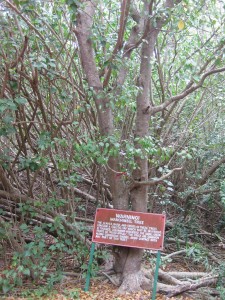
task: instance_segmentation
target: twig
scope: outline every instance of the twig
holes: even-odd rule
[[[177,251],[169,254],[163,257],[163,260],[167,260],[167,259],[172,257],[173,256],[184,253],[188,252],[187,251],[186,249],[182,249],[184,250]]]
[[[101,273],[108,278],[112,284],[118,287],[119,285],[119,283],[118,283],[110,277],[107,273],[103,272]]]
[[[210,70],[203,75],[198,84],[192,86],[192,81],[189,87],[188,85],[185,90],[181,93],[175,96],[170,98],[160,105],[156,106],[152,109],[152,113],[154,114],[158,112],[162,111],[168,106],[174,102],[178,101],[183,99],[191,93],[200,88],[203,84],[206,78],[214,74],[221,73],[225,71],[225,67],[221,68]]]

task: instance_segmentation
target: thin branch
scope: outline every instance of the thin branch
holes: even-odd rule
[[[183,249],[175,252],[173,252],[169,254],[164,257],[163,256],[163,260],[166,260],[174,256],[188,252],[187,251],[187,249]]]
[[[5,92],[7,85],[9,77],[9,66],[6,62],[5,69],[5,73],[4,77],[2,81],[3,81],[2,84],[2,88],[0,94],[0,98],[3,98],[5,94]]]
[[[96,202],[96,198],[85,192],[84,192],[77,188],[73,187],[74,188],[70,188],[74,191],[74,193],[80,197],[88,200],[95,203]]]
[[[151,181],[135,181],[131,184],[131,188],[129,189],[133,189],[136,188],[140,186],[153,186],[161,183],[166,179],[170,177],[174,172],[177,172],[183,170],[183,168],[175,168],[166,174],[162,176],[161,177]]]
[[[125,29],[126,23],[130,5],[130,0],[123,0],[122,4],[121,5],[120,20],[120,24],[117,41],[111,57],[109,60],[111,62],[115,57],[118,52],[119,52],[123,45],[123,40]],[[108,85],[111,74],[112,69],[111,66],[110,66],[107,73],[106,74],[103,85],[104,87]]]
[[[22,60],[24,56],[26,50],[28,46],[28,38],[29,37],[25,36],[23,48],[22,48],[21,52],[16,60],[17,61],[12,62],[10,66],[10,68],[15,68],[20,60]]]
[[[45,38],[43,36],[28,19],[23,16],[21,11],[19,11],[17,7],[10,2],[9,0],[5,0],[5,1],[11,9],[17,13],[25,22],[30,28],[34,30],[37,35],[39,36],[46,48],[49,54],[51,55],[52,53],[50,49],[47,45],[45,41]]]
[[[35,200],[24,195],[17,193],[9,193],[5,191],[0,190],[0,197],[2,197],[8,200],[10,200],[14,202],[16,204],[18,204],[25,203],[23,204],[30,203],[28,204],[35,203]],[[82,242],[88,246],[92,245],[91,244],[90,241],[83,237],[79,230],[78,225],[73,224],[73,225],[68,222],[62,215],[61,217],[61,221],[63,225],[68,231],[72,231],[75,237]],[[54,219],[59,216],[57,213],[52,210],[47,213]]]
[[[5,191],[9,192],[13,192],[14,190],[14,189],[7,177],[6,176],[3,168],[0,164],[0,185],[2,185],[2,187],[3,187]]]
[[[191,93],[200,88],[203,84],[206,78],[214,74],[221,73],[225,71],[225,67],[222,68],[216,69],[214,69],[209,71],[204,74],[198,84],[197,84],[193,86],[189,87],[189,84],[186,88],[182,93],[170,98],[171,99],[166,100],[163,104],[156,106],[152,108],[152,114],[154,114],[158,112],[163,111],[166,107],[175,102],[181,100],[187,96]]]

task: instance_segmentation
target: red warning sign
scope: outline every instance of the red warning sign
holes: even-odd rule
[[[144,213],[140,212],[119,210],[111,209],[100,208],[96,210],[95,220],[92,241],[97,243],[110,244],[114,245],[148,249],[157,250],[162,250],[163,246],[165,229],[165,215],[161,214]]]

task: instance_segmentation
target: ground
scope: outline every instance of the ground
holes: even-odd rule
[[[170,235],[170,233],[178,227],[171,222],[167,223],[170,225],[166,228],[166,234],[165,247],[162,253],[162,257],[168,256],[177,252],[177,254],[171,257],[161,265],[161,269],[166,272],[174,271],[179,272],[211,272],[210,268],[212,265],[216,273],[224,263],[225,259],[225,240],[224,229],[218,235],[211,231],[205,231],[206,226],[203,222],[207,221],[200,211],[198,215],[200,220],[198,229],[196,230],[197,234],[190,233],[184,236],[180,235],[176,236],[176,232]],[[54,286],[54,291],[46,291],[44,280],[39,282],[37,286],[32,285],[31,281],[27,280],[22,288],[15,289],[10,296],[3,298],[3,294],[0,294],[0,300],[37,300],[35,299],[44,300],[59,300],[79,299],[82,300],[96,299],[105,300],[126,300],[151,299],[150,291],[143,291],[138,293],[121,296],[116,295],[117,289],[107,277],[101,274],[96,278],[91,279],[91,285],[88,293],[83,292],[84,284],[84,278],[81,278],[80,272],[76,273],[76,262],[75,255],[71,255],[64,255],[60,262],[65,274],[61,283]],[[157,300],[177,299],[184,300],[225,300],[225,297],[219,295],[218,290],[214,286],[192,291],[172,298],[168,298],[163,295],[157,295]],[[12,250],[7,243],[5,248],[3,247],[3,255],[0,259],[0,278],[2,270],[10,269],[10,265],[12,256]],[[149,269],[154,268],[155,260],[155,255],[150,255],[146,250],[143,260],[143,265]],[[54,245],[54,238],[46,234],[46,239],[45,243],[49,246]],[[46,276],[55,271],[55,259],[48,269]],[[88,210],[88,217],[93,219],[94,207]],[[183,250],[191,250],[192,246],[196,251],[192,253],[178,253]],[[210,220],[206,222],[209,224],[217,218],[211,214]],[[177,218],[171,214],[167,219],[174,220]],[[32,233],[27,242],[34,238]],[[111,247],[106,247],[107,251],[111,251]],[[186,228],[181,223],[179,227]],[[186,245],[186,238],[188,238],[188,245]],[[210,227],[215,228],[214,223]],[[88,263],[88,256],[85,262]],[[225,287],[223,292],[225,294]]]
[[[83,291],[85,280],[79,277],[69,276],[65,276],[59,285],[58,283],[54,288],[54,290],[46,294],[45,287],[40,285],[36,286],[32,285],[30,281],[27,281],[23,287],[15,291],[14,291],[12,295],[4,298],[0,294],[0,299],[9,300],[68,300],[72,299],[87,300],[134,300],[147,300],[151,299],[151,293],[148,291],[144,291],[127,295],[119,296],[117,294],[117,288],[105,277],[95,279],[91,279],[90,287],[88,292]],[[204,267],[201,265],[195,266],[191,264],[187,264],[187,261],[180,259],[175,259],[173,262],[169,263],[164,267],[163,266],[164,271],[172,271],[176,270],[185,271],[203,271]],[[156,300],[202,300],[200,299],[209,300],[213,299],[216,300],[223,300],[222,298],[218,298],[218,294],[213,298],[208,298],[200,297],[201,294],[194,294],[189,293],[170,298],[163,295],[157,294]],[[42,295],[45,293],[45,296]]]
[[[102,282],[98,281],[94,281],[91,285],[89,292],[84,292],[80,287],[74,288],[73,283],[68,281],[68,282],[59,287],[57,291],[51,295],[43,297],[36,296],[30,297],[24,297],[26,298],[12,296],[4,299],[5,300],[34,300],[38,299],[47,300],[67,300],[71,299],[90,300],[96,299],[97,300],[147,300],[151,299],[151,295],[149,291],[144,291],[127,295],[119,296],[116,295],[116,288],[112,284],[106,283],[102,284]],[[184,296],[179,296],[181,297],[176,297],[170,298],[170,300],[195,300],[192,298]],[[165,296],[158,294],[156,300],[164,300],[169,299]]]

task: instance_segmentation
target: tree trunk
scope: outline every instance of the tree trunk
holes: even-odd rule
[[[130,293],[138,291],[144,289],[151,289],[151,280],[146,278],[144,274],[141,270],[141,264],[143,251],[142,249],[132,248],[118,247],[118,248],[115,254],[115,262],[114,269],[116,273],[120,275],[120,280],[121,284],[118,290],[118,294]]]
[[[90,39],[94,13],[95,13],[95,6],[94,2],[88,1],[85,4],[84,10],[79,13],[77,17],[77,26],[75,30],[76,35],[80,48],[81,60],[84,72],[86,76],[89,87],[93,89],[94,91],[95,102],[97,110],[98,120],[100,132],[102,136],[109,136],[114,133],[113,114],[110,105],[108,96],[104,90],[100,79],[95,61],[93,48],[91,39]],[[108,162],[107,177],[113,199],[114,208],[121,209],[128,209],[128,190],[123,180],[122,176],[117,176],[117,172],[120,172],[119,166],[119,162],[118,158],[110,157]]]

